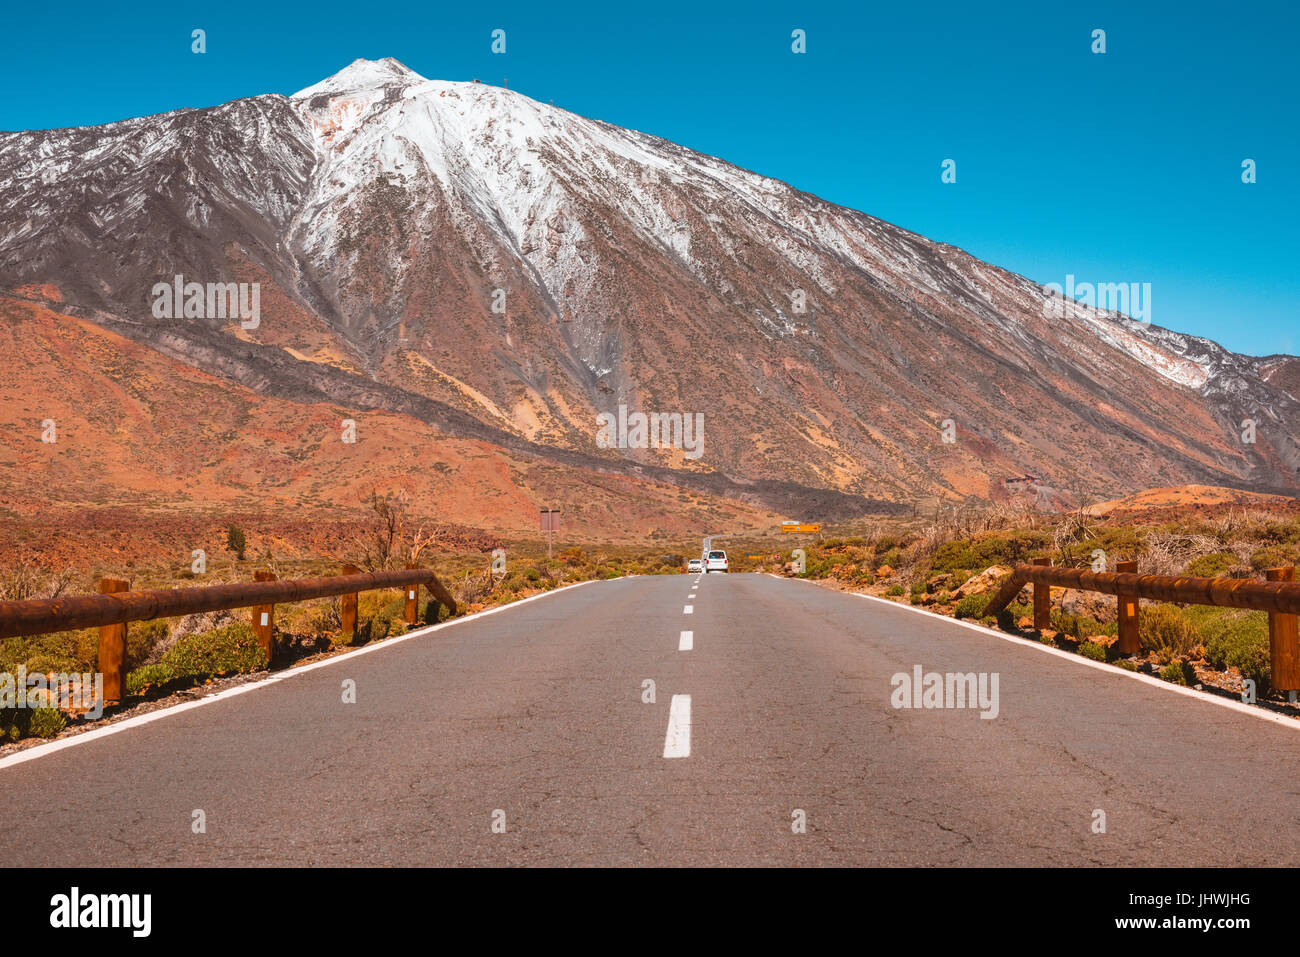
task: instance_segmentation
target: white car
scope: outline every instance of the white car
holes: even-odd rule
[[[703,560],[698,558],[696,559],[690,559],[688,563],[688,573],[699,573],[703,571]]]
[[[706,574],[710,572],[721,572],[726,573],[728,570],[728,561],[725,551],[719,550],[712,550],[707,553],[704,562],[704,570]]]

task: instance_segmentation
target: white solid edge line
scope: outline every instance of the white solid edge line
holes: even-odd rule
[[[895,608],[921,614],[1065,659],[1077,665],[1081,665],[1121,677],[1138,680],[1149,685],[1167,691],[1188,696],[1254,717],[1300,731],[1300,720],[1262,708],[1187,687],[1177,685],[1158,678],[1089,659],[1077,654],[1045,645],[1040,642],[1012,635],[961,619],[956,619],[909,605],[900,604],[881,597],[848,591],[849,595],[885,604]],[[806,579],[792,579],[766,572],[771,577],[786,581],[801,581],[819,587],[816,582]]]
[[[16,765],[78,745],[150,723],[166,717],[265,687],[357,656],[375,652],[436,631],[509,609],[568,590],[601,581],[613,581],[617,578],[579,582],[475,613],[425,627],[313,663],[290,669],[263,679],[234,687],[205,697],[129,718],[78,734],[23,750],[0,760],[0,769]]]
[[[674,694],[671,700],[669,719],[663,755],[664,758],[688,757],[690,753],[691,721],[691,695]]]
[[[679,645],[678,651],[689,651],[693,649],[693,631],[689,630],[682,630],[680,634]]]

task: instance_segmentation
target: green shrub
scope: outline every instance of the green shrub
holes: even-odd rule
[[[1187,686],[1195,680],[1195,673],[1191,666],[1185,662],[1173,661],[1164,666],[1160,673],[1160,677],[1165,680],[1180,685]]]
[[[1017,621],[1022,617],[1031,616],[1032,612],[1032,606],[1026,603],[1016,603],[1012,602],[997,615],[998,626],[1005,630],[1015,630]]]
[[[893,584],[886,590],[885,594],[889,596],[900,596],[904,594],[904,587],[900,584]]]
[[[1137,671],[1137,665],[1132,661],[1126,658],[1122,658],[1116,661],[1116,664],[1121,668],[1128,671]]]
[[[131,695],[140,695],[149,688],[160,686],[172,680],[176,677],[169,669],[160,664],[154,664],[140,667],[128,673],[126,679],[126,694]]]
[[[231,524],[227,529],[227,549],[235,553],[237,560],[241,561],[245,561],[246,540],[246,536],[243,530],[238,525]]]
[[[1268,568],[1285,566],[1294,564],[1287,550],[1279,547],[1268,547],[1257,552],[1252,556],[1251,565],[1254,570],[1261,571]]]
[[[53,737],[62,731],[67,725],[67,717],[56,707],[39,707],[31,711],[28,727],[28,732],[30,736],[45,738]]]
[[[1239,610],[1206,608],[1201,615],[1201,629],[1207,660],[1217,668],[1236,667],[1245,676],[1255,681],[1261,689],[1268,687],[1271,671],[1267,612],[1243,612]]]
[[[73,658],[42,653],[37,653],[26,659],[25,665],[28,674],[40,674],[45,675],[51,672],[59,673],[84,671],[85,669],[78,667],[78,662]]]
[[[1188,565],[1186,574],[1191,577],[1205,577],[1212,578],[1221,576],[1227,573],[1230,568],[1237,563],[1236,557],[1233,553],[1221,552],[1202,556]]]
[[[1067,613],[1053,607],[1051,614],[1052,628],[1066,635],[1079,640],[1095,635],[1113,635],[1117,633],[1117,624],[1103,624],[1087,616]]]
[[[980,618],[984,616],[984,612],[991,598],[990,594],[977,594],[964,596],[958,603],[954,611],[954,617],[959,618]]]
[[[139,667],[145,663],[157,644],[167,638],[170,632],[167,622],[161,618],[145,622],[132,623],[127,626],[125,667],[129,669]]]
[[[1050,547],[1050,535],[1043,531],[1022,530],[1012,533],[987,533],[972,539],[960,539],[945,543],[936,550],[931,566],[934,572],[953,572],[964,569],[984,569],[995,564],[1007,565],[1028,560],[1030,551]]]
[[[1189,655],[1200,642],[1199,634],[1189,616],[1181,609],[1171,604],[1158,604],[1139,607],[1140,648],[1144,651],[1155,653],[1162,662],[1169,662],[1173,657]]]
[[[267,666],[266,656],[256,635],[247,623],[238,622],[201,634],[187,636],[179,640],[168,650],[159,663],[175,677],[202,677],[260,670]]]
[[[0,671],[15,672],[19,665],[24,665],[29,673],[68,672],[80,672],[93,671],[92,663],[97,655],[98,629],[87,629],[79,631],[65,631],[36,636],[11,638],[0,640]]]
[[[1107,652],[1105,647],[1094,642],[1088,641],[1084,641],[1079,646],[1078,650],[1081,655],[1091,660],[1104,662],[1107,658]]]

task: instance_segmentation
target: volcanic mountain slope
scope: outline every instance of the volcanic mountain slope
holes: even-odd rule
[[[33,303],[0,298],[0,352],[7,357],[5,377],[0,382],[0,522],[58,530],[96,522],[94,514],[112,506],[148,507],[166,524],[176,515],[298,512],[327,522],[355,516],[369,491],[409,493],[415,516],[517,536],[536,535],[538,503],[564,505],[566,538],[611,540],[652,535],[688,536],[702,527],[770,528],[778,516],[722,497],[692,495],[666,484],[557,465],[532,456],[519,456],[481,440],[448,436],[409,416],[381,411],[356,416],[355,442],[343,442],[343,419],[354,413],[327,403],[300,403],[263,396],[176,361],[79,318],[58,314]],[[0,565],[9,551],[0,546]]]
[[[1067,302],[1052,316],[1042,287],[946,246],[660,139],[597,122],[486,84],[427,81],[393,60],[361,61],[292,97],[271,95],[85,129],[0,134],[0,290],[56,285],[66,302],[57,307],[268,396],[406,413],[447,432],[571,466],[644,476],[761,502],[786,514],[868,510],[862,495],[904,502],[928,495],[998,497],[1005,479],[1023,477],[1084,497],[1192,482],[1296,493],[1300,402],[1263,363],[1208,342]],[[152,287],[179,274],[198,282],[261,282],[262,320],[254,330],[220,319],[155,319],[150,309]],[[595,442],[597,413],[631,410],[704,413],[704,453],[694,461],[678,450],[600,449]],[[1241,441],[1245,419],[1255,420],[1255,443]],[[957,441],[942,441],[951,418]]]

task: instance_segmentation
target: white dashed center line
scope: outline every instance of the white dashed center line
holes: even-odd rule
[[[671,702],[669,719],[663,757],[668,758],[686,757],[690,755],[691,707],[691,695],[673,695]]]
[[[690,651],[693,647],[693,631],[688,630],[684,630],[680,632],[679,651]]]
[[[684,606],[683,614],[693,614],[694,609],[692,605],[688,604]]]

